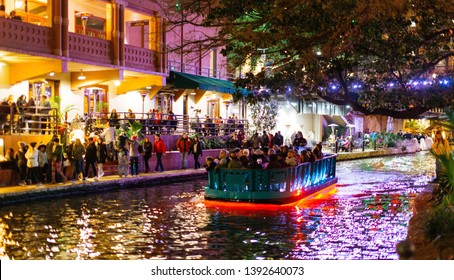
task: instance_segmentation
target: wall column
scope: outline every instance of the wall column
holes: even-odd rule
[[[120,66],[124,66],[125,64],[125,60],[124,55],[125,57],[124,51],[125,43],[124,45],[125,37],[125,7],[122,3],[119,6],[119,16],[118,20],[119,30],[119,54]]]
[[[119,52],[120,54],[119,45],[119,40],[120,42],[119,35],[120,37],[119,30],[119,10],[118,8],[119,4],[114,3],[110,4],[107,4],[107,26],[106,39],[112,41],[113,51],[112,63],[115,65],[119,65],[120,63]]]
[[[62,21],[63,23],[62,14],[62,10],[61,1],[63,0],[57,0],[52,3],[52,21],[53,43],[54,47],[53,52],[56,55],[61,56],[62,54]]]
[[[69,57],[69,46],[68,48],[69,42],[69,17],[68,19],[69,13],[69,7],[68,0],[59,0],[61,1],[62,19],[62,38],[62,55],[66,57]]]

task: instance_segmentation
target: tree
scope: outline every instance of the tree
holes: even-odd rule
[[[252,126],[251,131],[261,132],[264,131],[271,131],[275,128],[276,124],[276,118],[278,111],[278,103],[276,99],[270,98],[265,98],[259,102],[254,102],[250,108],[251,112]]]
[[[265,88],[278,95],[290,95],[303,99],[321,98],[338,105],[349,105],[355,110],[367,114],[378,114],[391,116],[395,118],[416,118],[422,113],[434,108],[453,105],[453,74],[447,66],[453,55],[454,17],[454,0],[338,0],[334,1],[306,0],[184,0],[180,11],[185,11],[194,17],[184,16],[184,22],[218,29],[217,35],[210,38],[201,38],[193,43],[209,46],[224,46],[222,52],[234,67],[252,63],[260,63],[260,57],[265,53],[270,66],[257,73],[250,72],[236,81],[236,85],[256,93]],[[185,42],[186,49],[190,49],[191,42]],[[179,21],[171,21],[174,25]]]

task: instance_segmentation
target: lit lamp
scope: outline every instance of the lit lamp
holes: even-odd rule
[[[86,77],[83,72],[82,68],[80,71],[79,77],[78,75],[78,80],[85,80],[86,78]]]
[[[332,131],[332,134],[334,134],[334,127],[337,127],[339,125],[335,124],[331,124],[327,126],[331,127]]]
[[[83,35],[87,35],[86,32],[86,25],[89,17],[94,16],[90,13],[84,12],[78,12],[80,13],[76,13],[76,16],[81,18],[81,20],[83,31]]]

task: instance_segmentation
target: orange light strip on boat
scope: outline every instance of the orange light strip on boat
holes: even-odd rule
[[[296,207],[297,209],[302,208],[312,203],[320,203],[320,200],[324,200],[328,199],[337,192],[336,184],[330,186],[310,195],[299,200],[288,204],[267,204],[263,203],[241,202],[218,201],[216,200],[205,200],[204,202],[206,207],[212,208],[216,208],[221,211],[244,210],[276,210]]]

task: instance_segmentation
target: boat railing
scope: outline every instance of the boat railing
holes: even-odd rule
[[[299,190],[303,191],[307,191],[331,179],[335,179],[336,167],[336,160],[337,154],[327,155],[321,159],[314,162],[308,162],[297,165],[299,166],[274,169],[235,169],[221,168],[216,171],[213,170],[209,171],[209,182],[208,187],[211,189],[235,192],[294,192]]]

